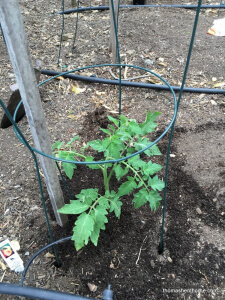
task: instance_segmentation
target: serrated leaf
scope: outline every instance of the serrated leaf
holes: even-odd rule
[[[128,175],[128,181],[124,182],[119,188],[118,191],[118,195],[120,196],[127,195],[127,194],[132,192],[135,187],[136,189],[137,185],[133,177],[129,177]]]
[[[109,129],[100,128],[100,130],[109,135],[110,137],[111,135],[111,133]]]
[[[124,116],[125,115],[120,115],[120,127],[126,126],[126,128],[129,124],[129,119]]]
[[[151,176],[148,181],[148,185],[151,186],[152,189],[155,190],[161,191],[165,186],[164,182],[158,178],[157,174],[156,177],[155,175],[152,179]]]
[[[62,162],[62,167],[66,174],[69,179],[73,179],[72,178],[74,172],[74,168],[75,169],[78,167],[75,164],[71,163]],[[74,154],[67,151],[62,151],[58,153],[59,158],[62,159],[69,160],[73,161],[74,159]]]
[[[65,204],[62,208],[58,210],[59,213],[66,214],[79,214],[87,210],[90,206],[89,204],[76,200],[72,200],[71,199],[70,204]]]
[[[114,168],[114,169],[116,176],[117,180],[119,181],[122,177],[128,173],[128,168],[122,168],[121,164],[117,164]]]
[[[142,179],[138,184],[137,189],[143,186],[144,185],[144,181]]]
[[[152,163],[150,160],[146,165],[146,167],[142,170],[144,170],[144,174],[147,176],[151,175],[151,176],[153,175],[162,169],[162,166],[156,163]]]
[[[155,143],[154,145],[145,151],[143,152],[150,157],[151,156],[158,155],[162,155],[162,154],[159,149],[157,145]]]
[[[161,198],[160,194],[156,191],[152,191],[154,190],[150,191],[149,195],[148,196],[148,200],[150,204],[150,206],[152,210],[156,210],[160,205],[160,202],[162,198]]]
[[[75,223],[75,227],[73,229],[73,234],[72,239],[75,243],[75,247],[77,251],[84,247],[84,245],[87,245],[90,237],[94,228],[94,221],[92,216],[84,212],[80,215]]]
[[[110,201],[110,212],[114,211],[115,214],[117,218],[120,218],[121,210],[122,203],[119,198],[118,196],[115,196],[111,198]]]
[[[65,172],[67,176],[71,181],[72,178],[74,173],[74,169],[75,169],[77,168],[75,164],[62,162],[62,165],[63,169]]]
[[[141,134],[142,134],[142,130],[135,120],[130,120],[128,128],[128,130],[131,136],[135,136]]]
[[[141,150],[149,146],[151,143],[148,138],[146,138],[138,137],[138,139],[135,144],[134,146],[137,151]]]
[[[159,112],[154,112],[152,115],[151,111],[148,111],[145,122],[139,125],[142,130],[142,134],[145,135],[150,132],[154,131],[157,126],[157,123],[155,121],[157,118],[161,113]]]
[[[148,199],[148,190],[147,192],[146,188],[142,188],[144,189],[139,190],[134,196],[133,202],[135,203],[134,206],[135,208],[139,208],[140,207],[146,203],[147,203]]]
[[[52,152],[54,149],[58,149],[58,150],[63,146],[64,142],[59,141],[55,141],[57,142],[53,143],[52,148]]]
[[[146,167],[147,163],[143,161],[140,157],[140,155],[136,155],[134,156],[128,160],[129,164],[136,170],[139,170],[140,168],[143,169]]]
[[[95,189],[92,188],[88,189],[82,189],[80,193],[76,195],[76,198],[83,202],[88,203],[90,206],[93,201],[97,200],[98,196],[98,190],[97,188]]]
[[[91,235],[91,240],[94,244],[96,247],[97,245],[100,232],[101,228],[103,231],[105,228],[105,223],[109,222],[106,216],[108,213],[104,206],[98,205],[95,209],[91,211],[91,215],[94,221],[94,229]]]
[[[95,150],[99,152],[104,152],[106,149],[107,145],[104,145],[104,140],[102,141],[98,139],[98,140],[91,141],[87,144]]]
[[[114,118],[111,116],[107,116],[110,121],[114,123],[117,127],[119,126],[119,122],[118,119]]]
[[[99,199],[99,205],[105,207],[103,208],[109,209],[110,207],[109,201],[107,197],[103,196],[102,195]]]
[[[123,141],[120,140],[120,138],[114,135],[114,136],[111,137],[107,146],[107,148],[105,154],[106,158],[108,156],[117,159],[121,157],[120,152],[121,151],[124,149],[124,145]]]

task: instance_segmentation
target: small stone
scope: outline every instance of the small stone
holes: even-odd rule
[[[88,287],[91,292],[95,292],[97,290],[97,286],[93,284],[89,283],[88,282]]]
[[[200,208],[196,208],[196,210],[198,214],[202,214],[202,212]]]
[[[16,74],[12,73],[7,74],[10,75],[7,77],[11,78],[14,78],[16,76],[14,75]]]
[[[26,251],[24,255],[26,256],[29,256],[30,253],[27,251],[27,253]]]
[[[171,264],[172,262],[172,261],[171,257],[168,257],[167,259]]]
[[[173,158],[177,155],[174,154],[170,154],[170,157]]]
[[[215,198],[214,197],[213,202],[216,202],[217,200],[217,198]]]
[[[217,105],[216,101],[212,100],[211,101],[212,106],[213,105]]]
[[[150,65],[154,64],[153,63],[153,61],[149,59],[146,59],[145,62],[145,64]]]
[[[152,261],[151,259],[150,264],[153,269],[155,266],[155,264],[153,260]]]

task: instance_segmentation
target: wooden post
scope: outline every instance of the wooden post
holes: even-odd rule
[[[31,60],[29,53],[25,34],[25,30],[19,6],[18,1],[14,0],[0,0],[0,21],[13,67],[23,102],[27,117],[35,144],[36,148],[44,153],[51,155],[52,154],[49,134],[47,128],[39,92],[36,84],[36,80]],[[45,157],[39,154],[40,163],[44,174],[45,180],[57,222],[62,227],[67,221],[67,215],[60,215],[57,211],[57,209],[61,208],[64,204],[63,194],[62,193],[57,174],[54,160]]]
[[[117,63],[116,56],[117,58],[116,47],[116,37],[115,32],[114,21],[112,9],[112,4],[111,2],[112,0],[109,0],[110,16],[110,33],[109,48],[109,52],[112,52],[112,63]],[[113,1],[114,5],[115,17],[116,22],[117,22],[118,16],[119,4],[119,0],[113,0],[114,2]]]

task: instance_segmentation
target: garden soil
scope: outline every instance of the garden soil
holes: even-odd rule
[[[163,202],[157,212],[152,212],[148,206],[135,210],[132,203],[132,194],[124,198],[120,220],[110,214],[106,230],[102,231],[97,248],[90,243],[77,253],[71,240],[58,245],[57,250],[62,266],[58,268],[51,248],[37,257],[28,270],[24,285],[60,291],[100,299],[104,289],[110,284],[116,300],[175,299],[225,299],[225,293],[225,144],[225,94],[209,94],[201,90],[197,93],[182,93],[170,154],[164,236],[164,250],[162,254],[158,253],[161,231]],[[63,16],[52,14],[61,10],[61,1],[21,0],[20,6],[24,20],[30,54],[34,67],[36,59],[42,60],[42,68],[61,72],[98,64],[108,64],[112,61],[108,51],[109,35],[109,11],[83,12],[79,14],[74,53],[72,49],[77,14],[65,15],[62,47],[58,66],[58,57]],[[180,86],[182,79],[195,16],[195,10],[159,8],[134,8],[121,10],[119,18],[119,38],[121,62],[152,70],[174,86]],[[12,127],[0,130],[0,240],[18,241],[20,248],[18,252],[25,265],[35,252],[50,243],[34,163],[30,153],[17,138]],[[108,124],[107,115],[118,115],[119,86],[89,83],[60,78],[46,83],[39,88],[46,120],[52,143],[58,140],[67,142],[76,135],[80,135],[80,139],[76,145],[78,149],[94,138],[103,138],[101,127],[106,128]],[[206,34],[214,20],[225,17],[224,10],[207,9],[201,11],[190,65],[185,86],[199,88],[225,88],[225,38]],[[146,88],[122,87],[122,114],[141,122],[145,120],[148,110],[162,112],[157,121],[158,125],[153,139],[159,136],[169,125],[174,115],[174,100],[171,92]],[[11,94],[10,87],[16,80],[3,38],[0,35],[0,97],[7,106]],[[101,174],[84,166],[78,166],[73,178],[66,181],[74,196],[84,188],[102,188]],[[56,223],[42,175],[46,203],[54,238],[59,239],[72,235],[72,229],[75,219],[70,216],[68,224],[62,228]],[[119,75],[114,67],[104,66],[79,71],[75,74],[111,79]],[[163,84],[157,76],[141,77],[148,72],[134,68],[122,68],[122,76],[128,78],[138,77],[135,81],[156,84]],[[169,132],[157,143],[163,156],[151,157],[152,161],[162,164],[163,168],[159,176],[164,179],[166,156],[169,136]],[[20,275],[11,271],[0,261],[0,282],[19,283]],[[27,120],[25,116],[18,124],[28,141],[34,145]],[[66,203],[71,199],[61,181]],[[20,299],[16,296],[0,295],[0,299]],[[65,1],[65,9],[71,9],[71,1]],[[118,188],[118,182],[113,178],[111,187]],[[92,5],[99,5],[101,1],[91,1]],[[129,5],[132,1],[127,0],[120,3]],[[83,7],[90,1],[80,1]],[[49,78],[41,74],[41,81]],[[206,4],[217,4],[213,0]],[[0,119],[4,115],[1,108]],[[156,1],[161,4],[167,1]]]

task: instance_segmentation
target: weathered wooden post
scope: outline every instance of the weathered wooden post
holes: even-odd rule
[[[0,0],[0,21],[8,50],[14,70],[28,120],[36,148],[44,153],[52,155],[50,139],[47,128],[39,92],[36,84],[36,80],[31,60],[29,53],[25,34],[25,30],[19,6],[18,1],[14,0]],[[57,222],[62,226],[67,222],[67,215],[61,215],[56,211],[64,205],[64,201],[55,166],[54,160],[49,159],[41,155],[39,155],[40,162],[44,175],[47,188]]]
[[[117,63],[117,55],[116,42],[116,38],[114,22],[112,7],[112,3],[111,2],[112,0],[109,0],[110,14],[110,33],[109,48],[109,52],[112,52],[112,63]],[[118,16],[119,4],[119,0],[113,0],[114,8],[115,16],[116,24],[117,22]]]

